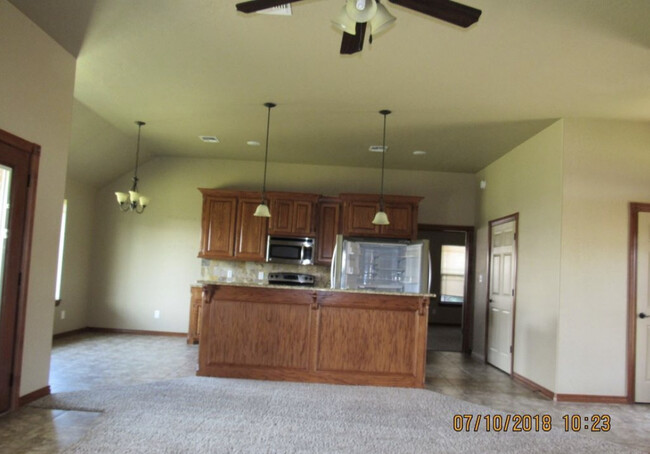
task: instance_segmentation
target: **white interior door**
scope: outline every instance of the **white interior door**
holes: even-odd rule
[[[515,274],[516,265],[515,244],[516,220],[496,225],[491,228],[488,322],[487,359],[489,363],[510,374],[512,361],[512,339],[514,316]]]
[[[650,402],[650,282],[650,213],[639,212],[637,264],[637,281],[636,334],[636,359],[635,402]]]

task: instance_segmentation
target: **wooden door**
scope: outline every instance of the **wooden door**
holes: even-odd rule
[[[24,252],[29,250],[35,189],[36,172],[38,161],[39,147],[0,130],[0,313],[0,414],[17,407],[19,391],[20,367],[22,356],[22,339],[24,327],[24,316],[29,256]]]
[[[333,258],[333,253],[336,242],[336,237],[340,232],[340,202],[336,201],[330,202],[320,202],[318,210],[318,218],[316,263],[330,265]]]
[[[239,260],[264,261],[266,254],[267,232],[267,218],[261,217],[256,217],[253,215],[260,202],[260,198],[250,199],[241,197],[238,201],[237,231],[236,248],[235,255]]]
[[[636,316],[636,359],[635,390],[634,401],[640,403],[650,403],[650,397],[650,212],[640,212],[638,220],[637,281]]]
[[[490,224],[490,258],[489,289],[487,336],[487,362],[508,373],[512,373],[513,338],[516,266],[516,232],[517,224],[516,219],[509,218],[505,221],[496,221]]]
[[[233,196],[222,196],[204,195],[202,217],[202,228],[201,249],[199,256],[205,258],[232,258],[234,255],[235,235],[235,226],[237,207],[237,198]]]

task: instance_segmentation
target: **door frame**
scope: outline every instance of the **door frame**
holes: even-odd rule
[[[20,405],[20,388],[24,342],[24,335],[26,315],[27,296],[29,283],[29,275],[36,195],[37,180],[41,146],[27,141],[4,130],[0,129],[0,141],[29,155],[28,184],[27,188],[24,225],[24,234],[21,249],[22,255],[19,267],[19,272],[21,276],[15,318],[15,331],[13,337],[13,354],[11,367],[13,377],[10,392],[10,411],[16,410]]]
[[[462,342],[461,351],[465,354],[471,354],[473,338],[473,326],[474,300],[473,296],[474,262],[475,253],[474,246],[474,240],[475,230],[474,226],[445,225],[431,224],[418,224],[418,231],[439,232],[465,232],[466,266],[465,273],[466,277],[465,284],[465,302],[463,303],[462,320]]]
[[[513,281],[515,290],[513,298],[512,323],[512,345],[510,371],[508,375],[512,376],[514,372],[515,336],[516,305],[517,295],[518,255],[519,236],[518,234],[519,226],[519,213],[517,212],[512,214],[492,220],[488,222],[488,250],[487,273],[486,277],[487,281],[487,290],[485,302],[485,329],[484,352],[484,362],[488,365],[489,313],[489,304],[491,288],[491,263],[492,233],[493,227],[514,221],[515,223],[515,243],[514,247],[515,263]]]
[[[637,283],[638,233],[639,212],[650,212],[650,203],[643,203],[631,202],[629,208],[629,235],[628,258],[628,294],[627,317],[627,347],[626,364],[627,378],[626,382],[627,394],[626,398],[628,403],[635,403],[636,371],[636,329]]]

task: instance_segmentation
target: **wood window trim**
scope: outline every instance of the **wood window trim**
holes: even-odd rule
[[[36,197],[39,165],[41,150],[39,145],[29,142],[6,131],[0,129],[0,141],[29,154],[29,182],[27,193],[23,242],[22,247],[22,259],[20,267],[22,278],[17,304],[16,325],[13,348],[13,362],[12,366],[13,382],[10,399],[11,403],[9,411],[16,410],[20,405],[20,385],[22,373],[22,362],[24,346],[24,335],[26,320],[26,310],[29,282],[29,275]]]
[[[465,301],[463,304],[463,321],[462,352],[470,355],[473,343],[473,325],[474,303],[474,288],[473,284],[474,280],[475,244],[475,230],[474,226],[449,225],[433,224],[417,224],[417,231],[447,231],[464,232],[466,235],[466,266]]]

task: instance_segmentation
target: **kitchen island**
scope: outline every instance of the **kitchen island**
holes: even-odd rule
[[[230,377],[311,382],[410,387],[423,387],[425,374],[429,294],[412,294],[227,283],[203,281],[202,322],[199,347],[199,376]]]

